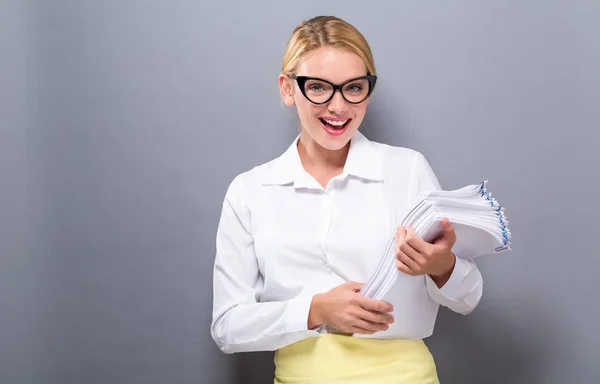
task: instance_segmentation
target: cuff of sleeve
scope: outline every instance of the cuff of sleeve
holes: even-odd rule
[[[426,275],[426,279],[427,285],[430,290],[439,294],[453,301],[459,301],[462,290],[461,289],[462,283],[469,273],[471,269],[471,262],[460,258],[457,256],[454,268],[448,281],[439,289],[437,285],[429,275]]]
[[[307,332],[315,335],[319,335],[319,331],[308,329],[308,317],[312,301],[312,296],[302,296],[289,300],[286,312],[286,316],[287,332]]]

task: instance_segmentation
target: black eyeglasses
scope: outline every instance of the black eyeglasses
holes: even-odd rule
[[[346,81],[340,84],[334,84],[326,80],[314,77],[292,75],[288,75],[293,79],[296,80],[303,95],[310,101],[315,104],[324,104],[330,101],[334,95],[336,90],[339,90],[342,96],[348,103],[355,104],[363,103],[371,94],[374,88],[377,79],[377,75],[368,75],[355,78]]]

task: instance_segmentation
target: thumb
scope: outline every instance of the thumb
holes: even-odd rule
[[[452,225],[447,218],[443,218],[442,223],[443,233],[439,240],[441,242],[454,243],[456,239],[456,235],[454,229]]]

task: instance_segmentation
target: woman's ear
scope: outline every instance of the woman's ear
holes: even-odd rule
[[[294,105],[294,89],[293,84],[288,76],[284,74],[279,74],[278,80],[281,96],[283,101],[286,106],[290,107]]]

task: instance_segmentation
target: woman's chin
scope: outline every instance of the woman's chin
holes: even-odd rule
[[[334,151],[342,149],[346,146],[352,137],[355,130],[346,129],[343,134],[334,136],[326,134],[322,135],[319,135],[320,137],[319,143],[323,148]]]

